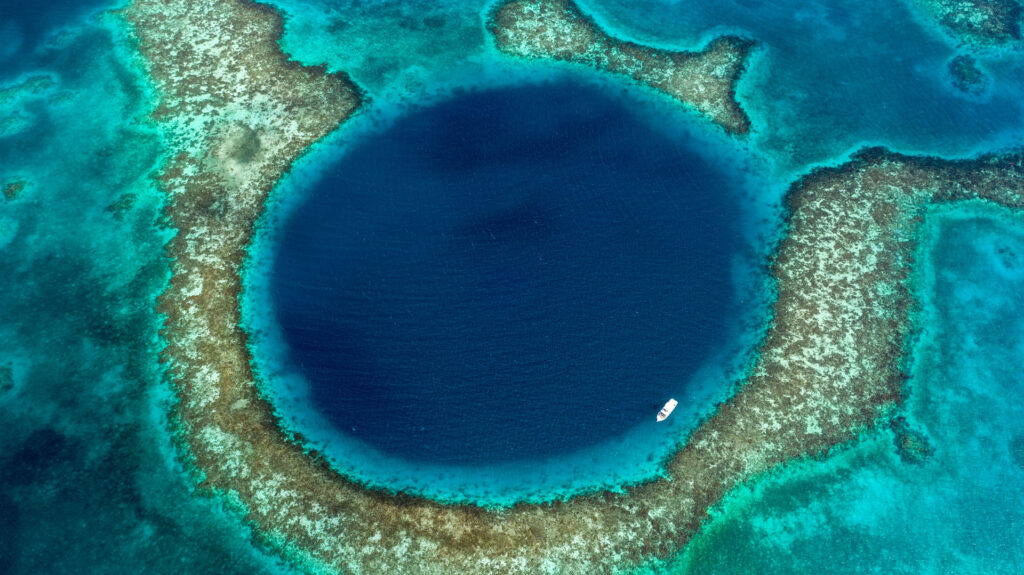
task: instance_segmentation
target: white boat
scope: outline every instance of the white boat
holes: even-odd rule
[[[657,421],[661,422],[668,418],[678,404],[677,400],[671,398],[662,408],[657,415]]]

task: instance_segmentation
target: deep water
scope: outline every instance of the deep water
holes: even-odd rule
[[[665,129],[666,118],[643,95],[549,70],[524,83],[480,90],[456,90],[438,103],[394,109],[382,122],[368,114],[340,134],[345,142],[317,150],[279,191],[252,252],[244,309],[265,390],[288,427],[330,458],[337,469],[371,485],[453,501],[506,506],[521,500],[545,501],[599,489],[616,489],[654,477],[686,432],[727,395],[752,348],[766,301],[754,293],[764,280],[750,245],[753,224],[743,208],[753,205],[748,184],[716,152],[735,154],[735,149]],[[654,415],[671,396],[682,402],[670,422],[655,423]],[[673,108],[667,120],[678,122],[681,113]]]
[[[738,194],[728,176],[708,164],[688,143],[669,139],[600,89],[568,81],[469,94],[407,115],[380,133],[366,137],[339,159],[285,222],[279,236],[272,283],[273,304],[292,363],[310,383],[310,398],[331,424],[391,455],[436,463],[482,465],[564,455],[648,424],[665,401],[683,392],[700,367],[716,351],[737,315],[730,265],[743,246],[738,227]]]
[[[145,120],[154,100],[112,18],[95,16],[104,1],[7,2],[0,2],[0,182],[22,179],[28,184],[16,199],[0,199],[0,537],[0,573],[276,573],[290,570],[258,549],[237,515],[216,500],[196,496],[171,439],[169,386],[162,380],[154,299],[168,277],[162,247],[173,232],[160,225],[161,196],[149,179],[164,150],[159,132]],[[1020,501],[1024,487],[1024,414],[1020,413],[1024,223],[1003,211],[950,209],[928,228],[917,283],[925,306],[904,415],[936,450],[919,464],[901,460],[886,426],[823,461],[802,461],[731,493],[693,543],[659,573],[1019,573],[1023,564]],[[988,82],[980,96],[957,92],[948,73],[948,61],[965,51],[907,2],[580,0],[583,7],[621,35],[668,46],[695,47],[717,32],[739,32],[759,41],[760,49],[738,91],[755,127],[750,139],[731,144],[696,118],[639,89],[619,96],[673,143],[683,161],[696,149],[708,164],[704,173],[737,172],[729,187],[743,190],[738,232],[765,253],[779,224],[779,198],[791,180],[817,163],[835,163],[864,141],[904,150],[957,156],[1021,143],[1024,63],[1020,49],[988,50],[974,55]],[[331,173],[341,154],[388,135],[388,124],[415,121],[409,107],[448,99],[454,87],[506,86],[552,74],[550,68],[500,59],[480,25],[487,1],[274,0],[289,15],[283,45],[301,61],[351,73],[372,98],[363,115],[307,158],[281,186],[260,249],[276,244],[272,229]],[[600,422],[611,439],[581,447],[588,437],[576,436],[572,455],[475,467],[387,457],[417,444],[370,446],[371,437],[324,433],[316,443],[335,445],[339,468],[367,482],[412,484],[412,490],[444,498],[456,492],[498,504],[626,483],[657,475],[659,460],[701,414],[699,408],[680,412],[664,427],[643,423],[620,436],[624,421],[648,415],[672,385],[687,383],[681,377],[634,382],[649,405],[613,406],[620,419]],[[697,371],[692,398],[679,408],[714,405],[765,310],[755,305],[758,314],[719,334],[727,343]],[[309,411],[301,382],[286,366],[256,363],[274,384],[289,427],[333,430]],[[254,348],[268,357],[285,347],[254,312],[269,304],[260,262],[254,262],[245,314],[260,329]],[[507,243],[537,241],[527,203],[497,219]],[[732,285],[750,268],[750,254],[729,261]],[[655,222],[654,197],[627,208]],[[644,320],[670,317],[663,300]],[[618,93],[627,83],[612,79],[599,88]],[[399,271],[382,265],[373,270],[379,280]],[[567,453],[562,443],[539,445],[553,453]],[[405,222],[440,225],[418,214]],[[466,236],[480,235],[481,225],[467,226]],[[436,244],[410,246],[421,255]],[[412,253],[386,261],[409,263]],[[587,284],[586,297],[604,299]],[[46,79],[19,89],[27,78]],[[487,271],[483,258],[471,271]]]

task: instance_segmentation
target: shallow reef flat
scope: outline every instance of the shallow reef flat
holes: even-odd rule
[[[714,39],[700,52],[675,51],[646,46],[612,37],[570,0],[516,0],[499,5],[492,13],[487,24],[501,52],[530,59],[551,59],[571,62],[630,77],[635,81],[665,94],[698,112],[731,133],[744,134],[750,131],[750,121],[735,97],[736,84],[744,69],[747,57],[754,48],[754,41],[734,36],[725,36]]]
[[[41,95],[53,89],[58,84],[55,80],[49,76],[44,74],[29,76],[15,85],[0,87],[0,104],[5,106],[21,98]]]
[[[977,46],[996,45],[1015,42],[1021,39],[1020,23],[1022,15],[1020,0],[915,0],[925,13],[949,33],[964,43]]]
[[[282,430],[256,386],[245,335],[239,326],[240,272],[253,229],[274,184],[301,153],[355,112],[362,97],[348,79],[289,61],[277,48],[282,20],[265,6],[240,0],[179,1],[136,0],[123,12],[161,101],[153,116],[166,133],[167,159],[157,179],[168,194],[167,217],[179,232],[169,245],[173,274],[158,306],[165,318],[163,355],[178,397],[174,426],[201,488],[228,499],[253,526],[260,540],[309,570],[355,573],[581,573],[613,573],[673,557],[700,528],[711,508],[736,484],[796,458],[823,454],[883,420],[900,401],[915,300],[908,287],[917,230],[930,205],[963,200],[988,201],[1018,209],[1024,205],[1024,173],[1020,156],[988,157],[972,161],[950,161],[898,155],[879,149],[866,149],[841,166],[814,171],[790,187],[788,227],[771,264],[777,295],[771,325],[740,391],[713,414],[667,463],[667,477],[616,494],[600,493],[545,505],[520,505],[507,509],[443,505],[433,501],[369,490],[334,472],[318,454],[308,452]]]
[[[44,73],[23,78],[18,82],[10,85],[0,86],[0,137],[7,137],[27,130],[33,123],[32,113],[25,110],[23,105],[28,101],[37,101],[55,91],[58,83],[54,78]]]

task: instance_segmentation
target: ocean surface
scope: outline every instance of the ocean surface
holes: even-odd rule
[[[814,166],[841,162],[861,144],[953,157],[1021,145],[1024,59],[1019,49],[989,49],[975,54],[988,82],[982,94],[967,95],[953,87],[946,63],[965,49],[904,2],[707,1],[703,2],[589,0],[580,4],[618,35],[664,46],[694,48],[719,32],[739,32],[760,42],[738,94],[755,127],[750,139],[736,143],[657,96],[590,73],[506,60],[495,54],[480,24],[484,2],[276,1],[289,17],[281,44],[300,61],[349,72],[373,97],[370,108],[300,161],[275,194],[247,273],[246,323],[265,328],[254,344],[257,368],[269,376],[289,426],[314,430],[357,429],[315,438],[344,454],[372,445],[366,458],[338,464],[368,483],[444,477],[413,488],[440,497],[493,499],[559,497],[577,490],[657,475],[659,458],[719,399],[745,364],[767,310],[762,266],[781,228],[780,198],[791,181]],[[104,2],[0,2],[0,181],[26,180],[20,196],[0,202],[0,512],[0,573],[278,573],[291,569],[259,548],[237,516],[217,500],[197,496],[173,446],[168,419],[172,392],[161,376],[155,299],[168,277],[163,245],[173,233],[159,218],[163,198],[149,178],[164,153],[160,133],[146,118],[155,100],[114,17],[101,15]],[[936,213],[925,233],[916,281],[925,304],[904,416],[928,437],[936,452],[921,464],[907,464],[896,455],[892,430],[880,429],[824,460],[802,461],[731,492],[705,528],[667,573],[1017,573],[1024,569],[1024,437],[1021,376],[1024,333],[1024,220],[1003,211],[965,206]],[[441,424],[445,411],[431,411],[433,433],[409,434],[416,421],[408,410],[381,434],[379,412],[362,412],[324,386],[319,395],[298,376],[314,372],[300,361],[280,315],[252,313],[259,306],[276,309],[271,270],[303,265],[300,257],[282,263],[290,223],[319,202],[353,202],[361,197],[364,211],[318,212],[339,242],[306,238],[340,258],[327,279],[351,290],[355,276],[401,282],[369,293],[382,299],[375,315],[350,309],[352,323],[381,329],[381,314],[396,313],[395,290],[417,290],[430,321],[401,324],[404,334],[423,338],[455,324],[486,338],[502,332],[470,319],[514,302],[492,293],[460,317],[439,317],[437,291],[455,280],[432,266],[415,270],[430,281],[410,282],[413,266],[446,261],[440,241],[416,243],[413,227],[462,228],[461,240],[499,241],[502,252],[529,254],[529,243],[570,257],[598,277],[605,271],[579,243],[634,255],[600,222],[624,210],[646,223],[641,234],[660,246],[640,270],[620,262],[616,276],[581,283],[580,316],[594,322],[592,302],[606,301],[614,289],[630,288],[618,321],[640,311],[645,335],[685,315],[680,325],[707,325],[720,341],[693,353],[708,359],[624,360],[578,384],[592,412],[611,387],[627,399],[592,433],[544,434],[548,441],[462,436]],[[494,175],[480,206],[458,201],[476,184],[420,181],[444,166],[386,173],[399,200],[432,193],[437,201],[397,219],[380,219],[386,207],[366,179],[341,183],[373,168],[355,159],[389,149],[400,159],[412,144],[394,130],[427,130],[454,101],[491,105],[511,90],[580,90],[588,107],[544,107],[535,121],[569,120],[603,108],[610,117],[586,141],[628,133],[643,140],[600,144],[613,157],[563,159],[604,169],[608,205],[558,182],[559,195],[531,200],[528,191]],[[726,195],[694,194],[690,206],[727,219],[733,232],[711,236],[684,225],[674,237],[664,220],[682,208],[665,183],[679,180],[678,191],[719,185]],[[448,374],[479,366],[428,362],[432,349],[420,346],[357,376],[397,376],[427,362]],[[398,245],[391,259],[376,261],[350,243],[375,216]],[[666,432],[646,423],[665,396],[689,391],[693,396]],[[658,294],[667,282],[693,282],[698,266],[718,283],[699,297]],[[487,273],[512,273],[463,247],[460,272],[478,280]],[[676,159],[646,172],[644,198],[614,168]],[[643,340],[668,350],[695,343],[680,333]],[[568,242],[554,241],[574,206],[583,207]],[[527,431],[542,429],[533,401],[515,405],[517,417],[535,418]],[[486,139],[449,162],[495,154]],[[556,364],[535,367],[539,382],[573,370]],[[548,461],[545,479],[523,473],[521,462]],[[408,399],[426,392],[407,378],[392,383]],[[700,260],[661,266],[675,249]],[[566,403],[546,403],[561,419],[543,424],[563,426]],[[459,206],[461,220],[438,210],[445,202]],[[494,445],[532,450],[526,459]],[[662,278],[646,284],[628,272]],[[619,332],[596,339],[613,346]],[[536,398],[558,397],[549,385]],[[542,280],[558,285],[558,269]],[[362,335],[344,341],[368,346]],[[549,333],[568,334],[565,322]]]
[[[555,497],[647,479],[678,444],[681,433],[714,407],[706,398],[724,398],[733,380],[707,377],[727,356],[727,341],[743,318],[736,268],[754,275],[757,265],[740,230],[743,198],[739,182],[694,142],[659,131],[636,97],[557,75],[546,82],[488,89],[413,110],[382,129],[363,136],[326,168],[318,182],[282,214],[271,239],[261,243],[251,259],[266,271],[249,276],[259,304],[246,308],[261,333],[277,332],[274,337],[256,336],[256,355],[280,374],[267,382],[292,427],[345,467],[366,459],[373,470],[354,470],[373,484],[396,490],[489,504]],[[686,402],[671,425],[655,423],[654,415],[673,395]],[[395,479],[395,470],[409,468],[404,479]]]

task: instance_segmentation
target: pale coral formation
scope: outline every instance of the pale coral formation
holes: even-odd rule
[[[1020,41],[1022,9],[1019,0],[915,0],[929,17],[933,19],[949,33],[965,44],[980,46],[1006,44]]]
[[[500,5],[489,18],[488,26],[500,50],[508,54],[526,58],[539,59],[545,58],[571,62],[630,77],[638,83],[654,89],[693,109],[733,134],[746,134],[750,129],[749,119],[736,100],[735,91],[737,81],[744,70],[746,60],[754,45],[752,41],[733,36],[718,37],[699,52],[675,51],[660,49],[614,38],[603,30],[570,0],[515,0]]]

